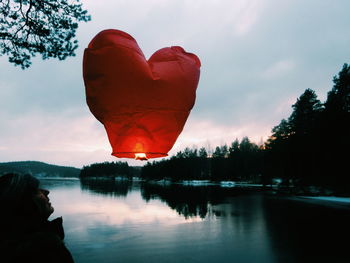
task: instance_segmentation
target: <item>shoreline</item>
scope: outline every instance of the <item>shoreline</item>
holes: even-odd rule
[[[311,205],[317,205],[329,208],[346,210],[350,210],[350,197],[346,197],[326,196],[283,196],[287,199],[292,201],[301,202]]]

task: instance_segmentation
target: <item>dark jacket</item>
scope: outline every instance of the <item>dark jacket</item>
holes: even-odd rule
[[[63,243],[64,233],[62,223],[62,219],[61,217],[51,221],[40,222],[36,221],[30,222],[21,220],[20,224],[15,220],[11,222],[8,222],[8,226],[4,225],[1,225],[0,242],[0,263],[22,263],[29,262],[42,263],[74,263],[73,259],[70,253]]]

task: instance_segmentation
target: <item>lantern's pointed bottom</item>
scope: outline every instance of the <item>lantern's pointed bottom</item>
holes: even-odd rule
[[[135,160],[142,160],[140,161],[148,160],[147,155],[144,153],[135,153]]]
[[[136,152],[114,152],[110,155],[112,155],[118,158],[128,158],[145,161],[146,160],[154,158],[166,157],[169,155],[166,153],[148,152],[145,152],[144,155],[140,156],[135,155],[140,153]]]
[[[142,161],[146,161],[149,159],[145,157],[136,157],[133,159]]]

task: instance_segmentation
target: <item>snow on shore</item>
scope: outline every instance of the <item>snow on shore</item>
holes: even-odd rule
[[[343,197],[327,196],[302,196],[302,198],[312,199],[316,200],[325,201],[330,201],[337,202],[350,203],[350,197]]]

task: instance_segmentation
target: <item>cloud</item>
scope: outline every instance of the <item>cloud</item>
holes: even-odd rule
[[[194,119],[190,119],[186,125],[183,131],[179,137],[170,154],[175,154],[186,147],[193,148],[191,147],[197,148],[204,147],[208,150],[213,150],[216,146],[229,145],[236,139],[240,140],[244,137],[247,136],[254,142],[258,144],[261,143],[261,140],[266,140],[270,134],[271,129],[257,122],[243,123],[237,123],[236,125],[228,124],[218,124],[211,120],[205,119],[200,120]]]
[[[262,77],[268,79],[279,77],[282,77],[286,75],[291,73],[291,72],[295,67],[295,65],[294,61],[290,60],[281,60],[283,61],[279,61],[273,64],[264,71],[262,73]]]
[[[237,18],[235,27],[237,35],[242,35],[250,31],[250,30],[258,20],[261,10],[263,6],[261,1],[246,1],[242,0],[244,1],[238,1],[239,4],[238,8],[235,8],[237,11],[235,15]],[[236,3],[237,1],[233,1],[233,3]]]
[[[46,113],[40,112],[24,114],[18,117],[14,117],[1,115],[2,120],[7,119],[7,128],[2,130],[2,139],[0,142],[0,159],[5,160],[9,160],[9,155],[14,160],[38,160],[46,162],[76,166],[80,166],[90,163],[94,160],[114,159],[109,157],[111,150],[103,126],[99,123],[90,115],[82,115],[78,112],[68,110],[59,114]]]
[[[59,114],[38,112],[34,114],[31,113],[15,118],[2,114],[1,119],[7,119],[8,126],[2,132],[2,137],[7,139],[0,141],[0,159],[5,160],[36,160],[45,162],[79,167],[96,162],[111,161],[127,161],[131,165],[143,165],[144,162],[126,159],[117,159],[111,155],[111,150],[106,133],[103,126],[90,113],[82,115],[80,112],[68,110]],[[263,130],[258,123],[254,123],[247,125],[219,125],[210,120],[197,120],[193,118],[187,122],[184,130],[178,139],[171,152],[170,155],[187,147],[214,147],[218,145],[229,144],[236,138],[241,138],[248,135],[253,141],[258,142],[269,133],[268,129]]]

